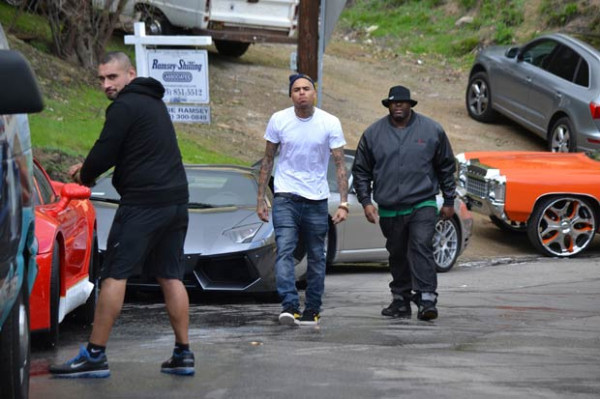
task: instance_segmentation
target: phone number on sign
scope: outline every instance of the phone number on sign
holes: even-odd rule
[[[173,122],[203,123],[210,123],[210,108],[198,107],[169,107],[169,111],[171,118]]]

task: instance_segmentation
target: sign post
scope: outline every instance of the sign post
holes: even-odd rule
[[[135,44],[136,67],[138,76],[152,77],[161,82],[165,88],[165,95],[163,99],[167,106],[173,122],[198,123],[210,123],[210,107],[206,104],[210,103],[208,73],[208,55],[206,50],[147,49],[147,46],[207,46],[212,44],[212,38],[208,36],[146,36],[144,22],[136,22],[134,26],[134,35],[125,35],[125,44]]]

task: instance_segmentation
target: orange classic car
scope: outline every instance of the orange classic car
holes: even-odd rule
[[[600,162],[585,153],[508,152],[465,152],[457,155],[457,189],[472,211],[488,215],[498,227],[508,230],[526,232],[533,246],[544,255],[556,257],[570,257],[583,252],[590,244],[599,228],[600,206]]]

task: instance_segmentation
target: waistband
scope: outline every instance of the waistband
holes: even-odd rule
[[[289,199],[296,202],[300,202],[316,204],[322,203],[327,201],[327,199],[315,200],[308,199],[299,195],[291,193],[281,192],[273,194],[276,197],[280,197]]]

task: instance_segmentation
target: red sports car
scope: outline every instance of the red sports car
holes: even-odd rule
[[[35,236],[38,242],[38,252],[37,257],[38,273],[30,299],[31,332],[41,332],[43,340],[48,344],[54,345],[58,342],[59,324],[69,312],[76,311],[84,323],[92,322],[97,293],[97,247],[95,209],[89,200],[91,189],[74,183],[62,183],[51,180],[38,161],[34,161]]]

